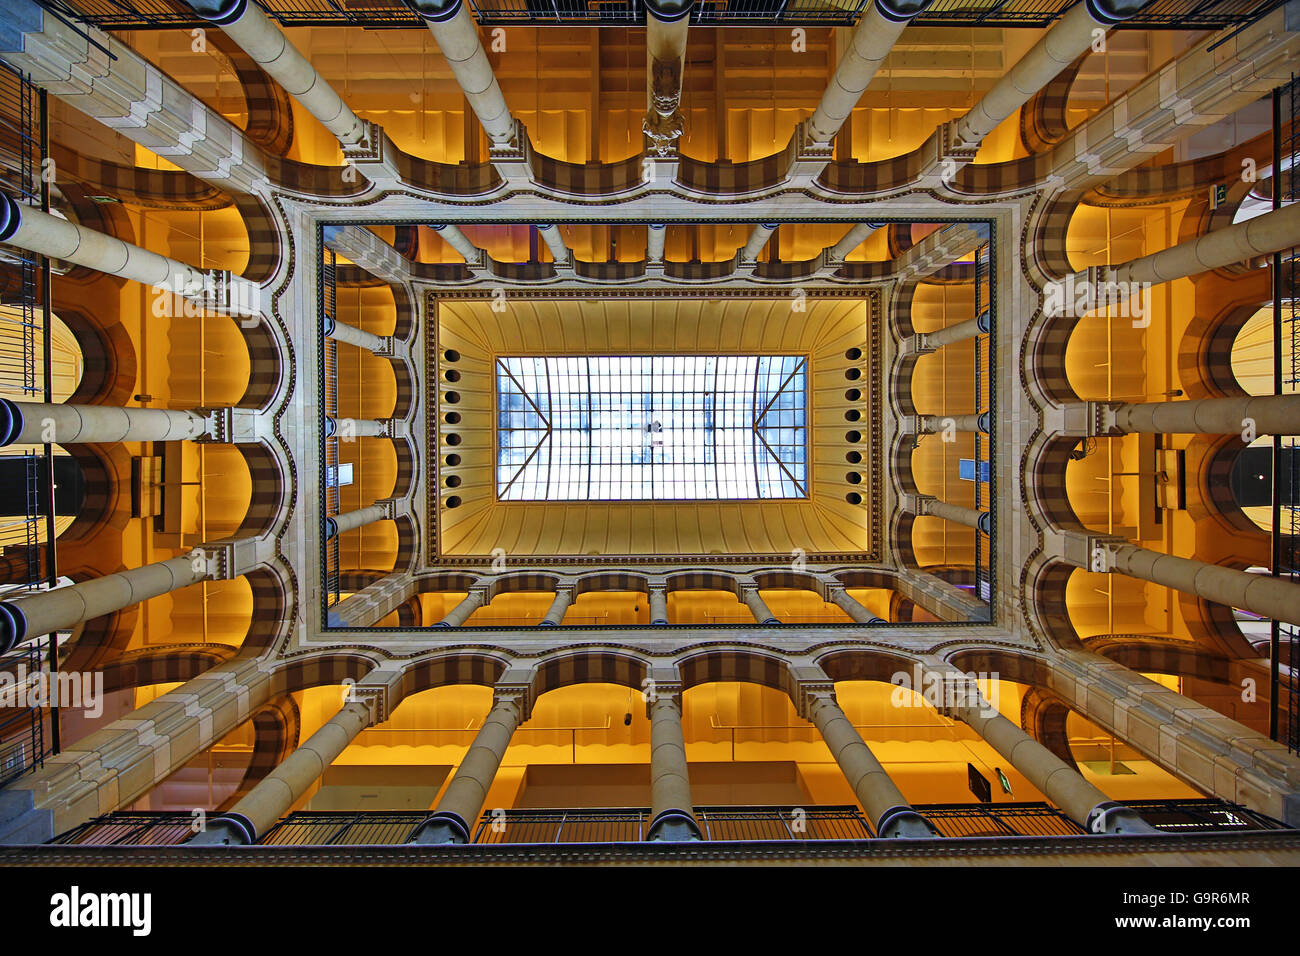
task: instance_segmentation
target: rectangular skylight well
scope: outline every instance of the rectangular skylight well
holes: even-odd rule
[[[502,356],[496,363],[497,429],[497,493],[502,501],[730,500],[807,498],[807,358],[800,355],[641,355],[635,356]]]

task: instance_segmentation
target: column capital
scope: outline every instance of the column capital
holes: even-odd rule
[[[503,180],[516,187],[531,183],[534,178],[532,166],[532,146],[526,129],[519,117],[512,117],[512,126],[511,137],[507,142],[499,144],[489,141],[489,160]]]
[[[1044,544],[1052,543],[1051,552],[1067,563],[1098,573],[1108,573],[1115,570],[1115,554],[1119,546],[1131,544],[1127,539],[1119,536],[1082,530],[1058,530],[1044,537]]]
[[[915,494],[900,495],[900,503],[903,509],[917,516],[928,516],[930,512],[930,503],[936,500],[934,496]]]
[[[921,147],[921,172],[918,179],[922,188],[939,186],[948,187],[960,169],[972,162],[979,150],[981,142],[971,144],[961,142],[957,130],[961,116],[939,126]]]
[[[410,433],[409,422],[403,418],[388,418],[380,420],[384,428],[385,437],[393,439],[401,439],[410,437]]]
[[[1110,406],[1091,401],[1048,406],[1043,413],[1045,431],[1067,436],[1094,437],[1105,434],[1108,427],[1104,422],[1104,413]],[[1114,421],[1113,410],[1110,415],[1110,426]]]
[[[814,665],[791,665],[789,669],[793,688],[793,701],[800,716],[811,721],[813,712],[818,702],[827,700],[838,706],[834,682],[821,667]]]
[[[806,120],[798,122],[786,149],[786,162],[785,179],[792,184],[807,184],[816,178],[834,158],[834,150],[833,139],[824,143],[815,142],[811,136],[811,124]]]
[[[245,574],[271,559],[274,553],[274,540],[261,537],[249,537],[238,539],[229,539],[203,543],[195,549],[195,553],[201,553],[207,561],[207,577],[212,580],[232,580]]]
[[[493,686],[493,708],[503,704],[509,705],[515,709],[518,715],[518,723],[524,723],[531,715],[535,700],[534,681],[536,674],[532,668],[520,667],[508,667]]]
[[[205,407],[195,409],[196,413],[207,417],[207,433],[195,439],[196,441],[217,444],[254,444],[270,437],[270,424],[257,409],[229,407]]]
[[[361,119],[363,134],[362,139],[353,144],[341,144],[345,163],[354,167],[371,182],[401,182],[402,175],[395,162],[398,151],[381,126],[371,120]]]

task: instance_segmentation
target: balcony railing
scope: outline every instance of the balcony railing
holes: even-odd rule
[[[474,834],[474,844],[596,844],[639,843],[645,838],[649,812],[646,808],[520,809],[490,811],[482,815]],[[870,824],[855,806],[747,806],[694,808],[705,840],[715,842],[855,841],[875,838]],[[428,814],[424,811],[300,812],[292,813],[261,837],[261,845],[330,846],[388,846],[402,844]],[[1089,838],[1082,827],[1046,803],[918,805],[946,840],[998,837]],[[119,812],[100,817],[55,838],[51,843],[105,846],[169,846],[186,842],[199,825],[191,812]],[[1276,820],[1221,800],[1130,800],[1126,802],[1155,828],[1170,833],[1246,832],[1290,829]]]
[[[642,0],[469,0],[478,20],[485,25],[556,26],[644,26],[645,14]],[[701,0],[691,22],[703,26],[848,25],[854,23],[870,0]],[[423,29],[423,21],[401,0],[259,0],[269,13],[287,27],[353,26],[375,29]],[[920,26],[1046,27],[1076,0],[937,0],[913,21]],[[44,7],[105,29],[150,29],[207,27],[207,23],[182,4],[167,0],[38,0]],[[1120,27],[1152,29],[1209,29],[1243,24],[1282,4],[1276,0],[1156,0]]]

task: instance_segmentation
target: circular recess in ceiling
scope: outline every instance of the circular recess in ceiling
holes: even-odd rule
[[[461,417],[459,413],[453,411],[451,412],[447,412],[444,416],[444,421],[448,424],[454,425],[460,423]]]
[[[461,502],[461,498],[456,495],[450,495],[444,501],[444,503],[447,508],[455,508],[460,506]]]
[[[461,461],[461,456],[457,454],[453,453],[447,455],[444,460],[445,464],[450,467],[455,467],[460,465]]]
[[[862,496],[856,492],[849,492],[845,497],[847,502],[853,505],[858,505],[862,503]]]
[[[862,433],[858,431],[850,431],[845,434],[846,441],[852,444],[856,444],[862,440]]]
[[[856,422],[862,419],[862,414],[860,410],[856,409],[850,409],[844,412],[844,419],[849,422]]]
[[[851,402],[855,402],[860,400],[862,396],[860,389],[852,388],[845,391],[845,399]]]
[[[846,480],[852,484],[860,484],[864,478],[859,472],[850,472],[846,474]]]
[[[453,446],[459,445],[462,440],[460,435],[456,433],[450,433],[445,436],[446,443]]]
[[[450,369],[444,372],[444,377],[447,382],[454,383],[460,381],[461,375],[456,369]]]
[[[444,352],[443,357],[446,362],[453,363],[458,362],[461,358],[460,353],[453,349],[449,349]]]
[[[456,488],[460,486],[462,482],[461,476],[452,474],[454,475],[448,475],[444,480],[445,486],[449,488]]]
[[[454,391],[449,391],[444,394],[444,401],[450,404],[455,404],[459,402],[461,397],[459,392]]]
[[[845,358],[851,361],[858,361],[862,356],[862,350],[857,348],[851,348],[845,352]]]
[[[852,464],[859,464],[862,460],[862,454],[855,450],[853,451],[849,451],[846,455],[846,460]]]
[[[862,377],[862,370],[856,367],[851,367],[845,370],[845,378],[851,381],[855,381]]]

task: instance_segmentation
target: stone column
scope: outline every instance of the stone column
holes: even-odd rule
[[[227,272],[209,273],[29,206],[20,206],[8,196],[0,196],[0,241],[42,255],[131,280],[184,297],[204,309],[246,316],[260,315],[260,291],[257,284]]]
[[[839,707],[834,692],[833,684],[828,678],[799,688],[800,714],[814,723],[867,815],[873,823],[878,836],[884,838],[932,838],[938,835],[927,819],[911,806]]]
[[[876,0],[869,9],[863,13],[854,31],[848,48],[840,59],[834,76],[811,118],[804,126],[806,141],[825,145],[832,140],[849,116],[881,65],[911,19],[929,5],[930,0]]]
[[[741,598],[754,617],[757,624],[777,624],[781,623],[772,613],[761,596],[757,587],[747,586],[741,588]]]
[[[1192,594],[1213,602],[1254,612],[1264,617],[1300,625],[1300,584],[1265,574],[1255,574],[1191,559],[1162,554],[1124,542],[1105,541],[1108,565],[1104,570],[1116,571]]]
[[[354,145],[364,138],[365,126],[331,86],[287,39],[281,31],[262,11],[258,5],[247,0],[187,0],[199,15],[219,26],[252,59],[309,113],[318,120],[344,145]]]
[[[844,587],[831,585],[827,587],[827,600],[845,611],[856,623],[867,624],[883,624],[888,622],[876,615],[849,594]]]
[[[646,840],[660,842],[699,841],[702,835],[694,815],[690,792],[689,776],[679,701],[683,689],[670,678],[664,682],[656,678],[647,696],[647,716],[651,722],[651,756],[650,760],[651,794],[650,822],[646,832]]]
[[[827,253],[828,260],[841,262],[882,225],[873,221],[854,225],[839,242],[828,248]]]
[[[993,129],[1010,116],[1093,44],[1095,29],[1109,30],[1114,24],[1135,15],[1147,0],[1082,0],[1068,10],[1014,66],[953,126],[952,145],[960,150],[974,150]]]
[[[991,328],[991,316],[989,312],[985,311],[975,318],[945,328],[934,332],[920,334],[925,349],[930,350],[974,338],[981,334],[988,333]]]
[[[654,150],[662,154],[678,140],[682,131],[682,121],[679,110],[690,16],[695,0],[645,0],[646,11],[647,75],[647,111],[643,121],[643,130]]]
[[[1004,716],[983,696],[974,680],[950,667],[928,668],[927,675],[938,674],[944,702],[941,711],[971,727],[1055,805],[1090,833],[1159,833],[1131,809],[1115,802],[1057,756]]]
[[[987,412],[966,415],[927,415],[917,416],[916,425],[918,434],[933,434],[945,431],[949,422],[955,431],[961,432],[989,434],[991,424],[991,415]]]
[[[348,703],[230,809],[209,822],[207,828],[186,842],[191,845],[252,845],[281,819],[314,782],[318,780],[361,731],[372,724],[373,701],[366,699]]]
[[[209,435],[209,422],[206,416],[195,412],[145,408],[16,402],[0,398],[0,446],[15,444],[38,444],[49,441],[57,444],[192,440]]]
[[[368,507],[325,518],[325,531],[327,539],[362,526],[391,517],[389,505],[385,502],[378,502]]]
[[[650,614],[650,624],[655,625],[667,625],[669,623],[667,604],[667,591],[665,585],[649,585],[648,590],[648,598]]]
[[[20,641],[61,630],[69,630],[81,623],[201,581],[209,575],[207,557],[200,549],[188,555],[50,590],[30,593],[0,601],[0,653],[5,653]]]
[[[1300,244],[1300,204],[1291,204],[1244,222],[1225,227],[1158,252],[1112,267],[1105,272],[1105,278],[1117,284],[1140,283],[1160,283],[1190,276],[1257,257],[1289,249]],[[1089,277],[1086,271],[1076,274],[1076,281]]]
[[[425,19],[465,96],[492,143],[501,146],[511,143],[514,135],[514,122],[480,40],[477,24],[462,0],[408,0],[409,5]]]
[[[327,437],[337,437],[345,441],[350,438],[363,437],[386,437],[388,432],[388,426],[382,421],[370,419],[331,418],[327,417],[325,421],[325,433]]]
[[[474,611],[488,603],[486,597],[486,589],[481,587],[474,587],[469,590],[466,597],[441,620],[434,625],[438,627],[460,627],[467,621]]]
[[[558,227],[552,224],[537,225],[540,236],[547,246],[557,267],[569,265],[570,252],[565,244]]]
[[[556,626],[561,624],[566,613],[572,602],[573,596],[571,586],[559,586],[556,591],[553,601],[544,618],[538,626]]]
[[[459,227],[453,224],[433,224],[432,228],[463,257],[466,263],[472,266],[477,266],[480,262],[482,257],[481,252],[464,234]]]
[[[991,514],[972,508],[954,505],[930,496],[904,496],[904,507],[915,514],[935,516],[974,528],[986,534],[991,533]]]
[[[666,234],[666,224],[649,224],[647,228],[647,262],[652,263],[662,263],[665,254]]]
[[[740,252],[740,261],[747,263],[754,263],[772,235],[777,229],[779,224],[773,223],[761,223],[755,225],[746,244]]]
[[[1242,434],[1246,433],[1291,435],[1300,434],[1300,394],[1257,397],[1237,397],[1111,405],[1102,407],[1102,424],[1104,432],[1115,433],[1206,434]]]
[[[462,761],[433,813],[418,826],[407,842],[420,844],[469,843],[485,800],[514,732],[530,711],[530,698],[528,692],[515,688],[503,692],[498,686],[492,708]]]
[[[323,330],[323,335],[378,354],[388,353],[391,349],[390,339],[359,329],[328,316],[324,319]]]

